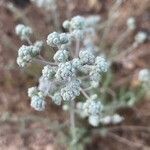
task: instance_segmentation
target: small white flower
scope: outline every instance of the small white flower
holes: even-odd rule
[[[136,21],[134,17],[130,17],[129,19],[128,17],[127,24],[128,29],[133,30],[137,29],[136,28]]]
[[[139,44],[140,44],[144,43],[147,38],[147,34],[144,32],[141,31],[137,33],[135,37],[135,41]]]
[[[85,18],[80,16],[76,16],[72,18],[70,22],[70,25],[72,29],[81,29],[79,30],[84,29],[85,25],[86,25]]]
[[[90,125],[91,125],[95,127],[97,127],[99,124],[100,120],[98,115],[90,115],[88,119]]]
[[[140,70],[139,74],[138,79],[143,82],[149,82],[150,80],[150,70],[146,69],[141,69],[143,70]]]
[[[74,39],[79,40],[83,40],[84,36],[84,32],[81,30],[76,30],[78,29],[74,30],[71,32],[71,38]]]
[[[49,80],[54,78],[55,72],[54,68],[49,65],[48,65],[44,66],[44,67],[42,71],[42,74],[43,78],[48,79],[49,79]]]
[[[112,117],[112,124],[118,124],[120,123],[125,119],[122,117],[118,114],[114,114]]]
[[[55,47],[59,46],[63,44],[67,44],[69,42],[68,35],[66,33],[62,33],[52,32],[54,33],[50,33],[47,38],[47,44],[50,46]]]
[[[37,96],[33,96],[31,99],[31,105],[30,103],[31,107],[32,107],[36,110],[38,111],[42,111],[45,110],[45,106],[46,104],[44,100],[44,98]]]
[[[108,68],[109,68],[109,64],[104,57],[100,56],[97,56],[95,60],[95,65],[99,71],[100,72],[107,72]]]
[[[15,31],[18,36],[20,36],[21,40],[25,40],[30,37],[30,36],[33,32],[31,28],[22,24],[20,24],[16,26]]]
[[[32,88],[28,88],[28,95],[30,98],[38,94],[38,90],[37,87],[30,87]]]
[[[54,57],[53,57],[56,62],[66,62],[68,60],[69,56],[69,52],[66,50],[59,50],[55,53]]]
[[[90,99],[86,100],[86,101],[83,105],[83,110],[89,114],[90,115],[100,115],[101,112],[103,107],[102,106],[101,102],[96,100]]]
[[[67,81],[72,79],[72,78],[76,76],[76,71],[71,62],[67,62],[65,63],[61,63],[58,65],[58,69],[55,76],[57,78],[55,79]]]
[[[93,64],[95,60],[95,57],[90,50],[81,50],[79,53],[79,57],[82,64]]]
[[[62,106],[62,108],[64,111],[68,111],[69,109],[69,105],[65,104]]]
[[[80,81],[78,80],[72,80],[72,81],[68,83],[65,87],[61,89],[61,96],[62,96],[64,101],[69,101],[73,100],[78,96],[80,95]]]
[[[82,66],[79,58],[75,58],[72,60],[72,64],[74,68],[78,69],[82,68],[80,67]]]
[[[111,116],[108,116],[101,118],[100,121],[102,124],[107,125],[112,123],[112,117]]]
[[[62,99],[60,92],[58,92],[54,93],[54,95],[52,97],[52,101],[57,105],[61,105]]]
[[[66,19],[63,23],[63,27],[66,29],[69,29],[70,27],[70,22],[67,20]]]

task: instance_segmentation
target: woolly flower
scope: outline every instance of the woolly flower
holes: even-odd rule
[[[101,78],[101,75],[100,74],[95,67],[94,67],[90,73],[89,76],[90,74],[90,80],[93,81],[99,82]]]
[[[95,81],[91,81],[90,83],[93,88],[97,88],[99,86],[99,82]]]
[[[63,26],[65,29],[69,29],[70,27],[70,21],[66,20],[63,22]]]
[[[100,123],[104,124],[105,125],[114,124],[119,124],[120,123],[125,119],[118,114],[114,114],[113,116],[107,116],[100,119]]]
[[[78,80],[72,80],[72,81],[68,83],[65,87],[61,89],[61,96],[62,96],[64,101],[69,101],[73,100],[78,96],[80,95],[80,81]]]
[[[88,115],[83,109],[83,104],[85,103],[81,102],[77,102],[76,107],[78,111],[76,112],[81,116],[79,117],[84,118],[88,116]]]
[[[82,65],[78,70],[83,73],[85,74],[89,74],[90,70],[91,70],[92,66],[88,65]]]
[[[107,116],[102,118],[101,117],[100,121],[102,124],[107,125],[111,123],[111,118],[112,120],[111,116]]]
[[[69,52],[66,50],[58,50],[55,54],[53,58],[56,62],[66,62],[68,60],[69,56]]]
[[[74,58],[72,61],[72,63],[73,67],[77,69],[81,68],[82,64],[81,66],[81,62],[79,58]]]
[[[29,46],[23,45],[19,48],[18,53],[17,64],[21,67],[25,67],[30,61],[31,63],[32,58],[33,58],[38,55],[41,50],[41,47],[40,47],[36,45],[38,43],[34,43],[36,44],[34,45]]]
[[[82,64],[93,64],[95,60],[95,57],[90,50],[81,50],[79,53],[79,57]]]
[[[20,36],[21,40],[25,40],[30,37],[30,36],[33,32],[31,28],[22,24],[20,24],[16,26],[15,31],[18,36]]]
[[[53,9],[51,8],[54,7],[55,1],[56,0],[30,0],[33,2],[39,7],[42,7],[46,9],[47,10]]]
[[[90,97],[90,99],[86,100],[86,101],[83,105],[83,109],[86,113],[87,111],[87,114],[92,115],[100,115],[100,113],[102,110],[102,105],[100,101],[98,101],[94,98]]]
[[[107,72],[109,65],[109,64],[104,57],[100,56],[97,56],[95,60],[95,64],[96,68],[100,71],[98,72]]]
[[[32,51],[32,55],[35,56],[40,53],[40,52],[43,47],[43,42],[41,41],[36,41],[34,44]]]
[[[74,30],[71,32],[71,37],[74,39],[82,40],[84,37],[84,32],[81,30],[76,30],[78,29]]]
[[[30,103],[31,107],[33,107],[35,110],[39,111],[43,111],[45,109],[46,101],[45,103],[44,98],[36,95],[32,97],[31,100],[31,105]]]
[[[31,45],[32,48],[31,53],[32,57],[33,57],[37,56],[40,52],[43,46],[43,42],[41,41],[37,41],[37,43],[36,41],[32,47]]]
[[[136,21],[134,17],[130,17],[129,19],[128,17],[127,24],[128,29],[133,30],[135,30],[136,26]]]
[[[99,116],[100,115],[92,115],[90,116],[89,116],[88,120],[89,124],[95,127],[97,127],[100,121]]]
[[[27,63],[31,62],[32,56],[31,57],[32,48],[34,47],[30,46],[26,46],[24,45],[20,47],[18,51],[18,54],[17,63],[20,67],[24,67],[28,64]]]
[[[62,108],[64,111],[68,111],[69,109],[69,105],[68,104],[64,104],[62,107]]]
[[[141,31],[137,33],[135,37],[135,41],[140,44],[144,43],[147,38],[147,34],[144,32]]]
[[[69,42],[68,35],[66,33],[62,33],[52,32],[54,33],[50,33],[47,38],[47,43],[49,46],[56,47],[61,45],[62,44],[66,44]]]
[[[48,78],[44,78],[43,75],[41,78],[40,76],[38,88],[42,93],[43,91],[44,96],[45,95],[53,94],[57,89],[57,87],[55,81],[47,79]]]
[[[125,119],[122,117],[118,114],[114,114],[112,117],[112,124],[118,124],[120,123]]]
[[[42,71],[42,74],[43,78],[48,79],[52,79],[54,77],[55,73],[55,72],[54,68],[48,65],[44,66],[44,67]]]
[[[52,101],[57,105],[61,105],[62,100],[62,96],[61,96],[60,92],[58,92],[54,93],[54,95],[52,97]]]
[[[32,88],[28,88],[28,95],[30,98],[38,94],[38,90],[37,87],[30,87]]]
[[[66,81],[70,80],[74,77],[76,76],[76,72],[75,69],[70,61],[69,61],[65,63],[61,63],[58,65],[58,69],[55,76],[57,78],[55,79],[61,80],[65,80]]]
[[[139,80],[143,82],[149,82],[150,80],[150,70],[146,69],[141,69],[143,70],[140,70],[138,77]]]
[[[85,25],[86,21],[85,23],[85,18],[80,16],[76,16],[72,18],[70,22],[70,25],[72,29],[81,29],[79,30],[84,29]]]

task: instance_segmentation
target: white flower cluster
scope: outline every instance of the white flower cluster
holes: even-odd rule
[[[25,40],[29,38],[32,34],[33,32],[31,28],[22,24],[18,24],[15,29],[16,34],[22,39],[20,40]]]
[[[76,77],[76,71],[71,62],[69,60],[68,62],[62,63],[61,63],[58,65],[58,69],[55,76],[56,78],[57,79],[61,81],[62,80],[66,81],[70,81],[72,78]]]
[[[64,27],[68,29],[69,33],[62,33],[54,32],[50,33],[47,37],[47,45],[51,46],[57,50],[53,57],[54,62],[47,62],[44,60],[39,60],[46,63],[42,70],[42,75],[39,80],[39,84],[38,87],[33,87],[28,89],[28,95],[31,99],[31,105],[35,110],[42,111],[45,109],[46,102],[45,101],[46,97],[50,97],[53,103],[57,105],[63,105],[63,103],[70,104],[70,101],[74,101],[80,95],[81,91],[84,96],[88,99],[84,102],[80,102],[80,111],[83,117],[88,117],[89,123],[94,126],[96,126],[99,124],[101,115],[102,108],[103,108],[101,103],[97,96],[89,92],[89,96],[85,96],[84,92],[84,88],[87,88],[87,86],[98,87],[102,74],[108,70],[109,64],[104,57],[100,56],[96,57],[93,51],[92,47],[88,48],[84,48],[80,49],[80,45],[73,49],[73,47],[78,40],[81,39],[81,34],[84,42],[84,38],[90,37],[90,34],[93,34],[93,31],[89,26],[93,25],[92,22],[95,21],[95,23],[99,21],[99,17],[91,18],[85,18],[80,16],[76,16],[69,21],[65,21],[63,24]],[[42,42],[37,42],[33,45],[27,46],[23,45],[20,49],[19,48],[17,61],[19,65],[23,67],[27,65],[33,58],[37,56],[42,48]],[[88,34],[87,36],[83,37],[84,33]],[[86,77],[88,78],[83,80],[81,80]],[[82,42],[81,40],[78,42]],[[42,57],[38,57],[39,59]]]
[[[77,103],[77,108],[79,112],[79,115],[84,118],[84,117],[88,117],[89,123],[93,126],[98,126],[98,125],[100,122],[101,113],[103,109],[103,105],[101,103],[99,99],[97,99],[97,95],[92,95],[91,97],[84,102],[81,102]]]
[[[68,101],[73,100],[78,96],[80,95],[80,81],[78,80],[74,80],[72,81],[65,86],[65,87],[61,89],[61,95],[65,101]]]
[[[50,66],[51,65],[48,65],[44,66],[44,67],[42,71],[42,74],[43,78],[48,79],[53,79],[55,74],[55,68]]]
[[[144,43],[147,38],[147,34],[145,32],[141,31],[139,32],[135,35],[135,42],[139,44],[140,44]]]
[[[107,116],[100,119],[100,123],[106,125],[113,124],[117,124],[121,123],[124,119],[125,118],[119,115],[120,114],[115,114],[112,116]]]
[[[143,69],[141,70],[140,70],[138,78],[141,82],[150,82],[150,70],[148,69]]]
[[[79,40],[83,40],[86,34],[90,31],[91,31],[91,26],[93,26],[97,24],[100,20],[100,17],[98,16],[92,16],[85,18],[81,16],[77,16],[73,17],[70,21],[68,20],[67,20],[63,22],[63,27],[68,30],[70,31],[70,35],[71,37]]]
[[[95,60],[95,57],[90,50],[82,50],[79,52],[79,56],[81,64],[84,64],[82,65],[87,64],[93,64]]]
[[[50,46],[55,47],[59,47],[60,45],[67,44],[69,42],[69,38],[67,34],[65,33],[60,33],[54,32],[50,34],[49,34],[47,38],[47,44]]]
[[[45,108],[46,103],[44,99],[45,99],[45,98],[44,94],[40,91],[39,91],[37,87],[32,87],[28,89],[28,95],[31,99],[31,105],[30,103],[31,107],[32,107],[36,110],[39,111],[43,111]]]
[[[127,26],[129,30],[135,30],[136,28],[136,21],[134,17],[129,17],[131,18],[128,18],[127,22]]]
[[[42,48],[42,42],[40,41],[38,42],[37,42],[33,45],[28,46],[24,45],[21,46],[18,51],[17,63],[20,67],[24,67],[29,63],[31,62],[33,58],[37,56],[40,52]]]
[[[85,25],[86,26],[85,22],[85,18],[80,16],[76,16],[72,18],[70,22],[69,20],[64,21],[63,26],[64,28],[72,30],[79,30],[84,29]]]
[[[58,62],[62,63],[67,61],[69,57],[69,52],[66,50],[59,50],[55,53],[54,57],[53,57],[56,62]]]

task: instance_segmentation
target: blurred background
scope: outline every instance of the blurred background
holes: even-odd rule
[[[23,23],[32,27],[36,35],[36,39],[40,39],[44,40],[50,32],[54,31],[52,15],[51,11],[46,10],[38,7],[29,0],[0,0],[0,150],[67,150],[67,127],[64,125],[69,115],[61,109],[50,102],[45,112],[37,112],[30,107],[30,102],[27,96],[27,89],[37,83],[41,68],[35,69],[33,66],[25,69],[20,69],[16,63],[17,52],[22,43],[15,34],[15,26],[19,23]],[[143,150],[150,150],[150,98],[148,82],[143,86],[139,78],[139,72],[143,69],[150,69],[150,45],[149,41],[150,29],[150,0],[122,0],[122,4],[117,8],[117,19],[111,24],[110,29],[104,39],[105,45],[102,47],[103,53],[110,54],[110,48],[116,39],[120,37],[126,28],[126,22],[129,17],[134,17],[137,23],[137,27],[135,31],[130,34],[122,43],[119,50],[118,55],[127,49],[133,42],[135,34],[140,30],[148,34],[148,39],[131,53],[113,60],[111,66],[111,74],[113,77],[109,78],[108,85],[110,94],[113,91],[118,100],[127,101],[126,105],[118,108],[117,112],[122,115],[125,119],[120,125],[111,125],[94,130],[91,126],[85,125],[89,132],[85,133],[80,140],[80,149],[91,150],[132,150],[136,149]],[[93,15],[100,15],[103,21],[107,20],[110,14],[110,11],[115,1],[111,0],[57,0],[57,8],[59,12],[60,24],[69,17],[80,15],[86,16]],[[101,39],[96,39],[97,44],[101,43]],[[105,99],[109,99],[110,98],[104,95]],[[98,31],[98,37],[102,34]],[[69,12],[65,12],[69,7]],[[60,28],[64,31],[63,27]]]

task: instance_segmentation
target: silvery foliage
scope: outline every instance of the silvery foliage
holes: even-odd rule
[[[40,79],[39,80],[39,84],[37,87],[33,87],[28,89],[28,95],[31,99],[31,106],[36,110],[41,111],[45,109],[46,101],[46,97],[51,97],[53,103],[64,106],[63,103],[70,103],[70,101],[75,101],[81,93],[81,90],[83,95],[84,88],[88,88],[89,87],[94,88],[98,86],[101,79],[102,74],[106,72],[109,68],[109,64],[104,56],[95,56],[94,50],[92,45],[88,47],[84,45],[83,47],[79,46],[79,49],[74,48],[73,46],[78,43],[78,44],[84,42],[85,38],[90,37],[94,32],[94,27],[92,30],[92,18],[88,19],[80,16],[76,16],[71,19],[64,22],[63,25],[68,31],[67,33],[62,33],[54,32],[50,33],[47,37],[47,45],[53,47],[58,50],[53,57],[54,62],[49,62],[43,67]],[[103,107],[99,98],[91,92],[89,90],[89,98],[86,97],[86,101],[82,102],[81,101],[80,110],[77,106],[77,112],[79,111],[84,117],[88,117],[90,125],[97,126],[99,123],[99,119],[101,116],[102,109]],[[20,67],[24,67],[29,63],[36,57],[40,58],[42,57],[38,57],[41,50],[40,42],[37,42],[28,46],[24,45],[19,49],[17,61]],[[93,18],[93,20],[98,21],[98,18]],[[39,48],[36,50],[37,46]]]

